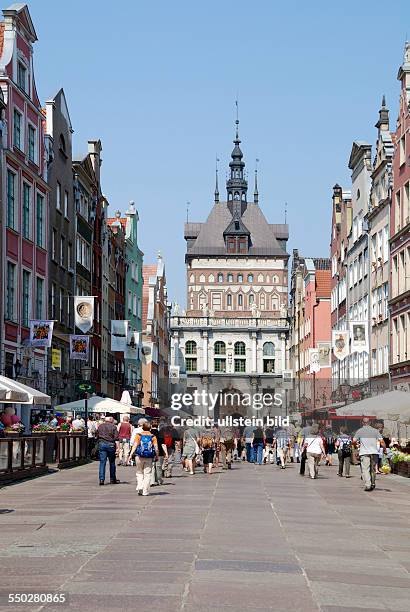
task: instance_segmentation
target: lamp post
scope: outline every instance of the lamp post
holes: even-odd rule
[[[137,393],[138,401],[138,405],[140,408],[141,404],[141,400],[143,396],[143,390],[142,392],[143,386],[143,381],[142,379],[138,379],[135,384],[135,386]]]
[[[84,394],[84,412],[85,430],[86,438],[85,457],[88,458],[88,390]],[[89,382],[91,378],[92,370],[91,366],[83,366],[81,369],[82,376],[84,382]]]

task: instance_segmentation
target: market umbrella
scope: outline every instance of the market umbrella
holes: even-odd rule
[[[113,399],[95,395],[88,398],[88,413],[106,413],[113,414],[117,413],[122,414],[145,414],[145,411],[141,408],[127,403],[123,403]],[[84,399],[79,399],[79,400],[56,406],[55,410],[64,412],[71,411],[75,412],[84,411]]]
[[[4,376],[0,376],[0,402],[7,403],[38,405],[50,404],[51,400],[50,396],[38,390],[11,379]],[[4,391],[5,397],[1,397]]]
[[[336,411],[338,416],[369,416],[396,421],[403,423],[410,423],[410,393],[399,391],[391,391],[343,406]]]

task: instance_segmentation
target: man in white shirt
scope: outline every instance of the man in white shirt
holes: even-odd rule
[[[379,448],[381,447],[385,450],[386,446],[380,433],[378,430],[370,426],[370,419],[366,417],[362,419],[362,426],[356,433],[353,439],[353,443],[356,447],[359,442],[360,444],[359,455],[361,466],[362,477],[365,485],[365,491],[369,491],[374,490],[376,477],[376,467],[378,459]]]

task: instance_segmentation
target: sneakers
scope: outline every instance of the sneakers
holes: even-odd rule
[[[138,495],[142,495],[142,490],[137,487],[136,490],[138,494]]]

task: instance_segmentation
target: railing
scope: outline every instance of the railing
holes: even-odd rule
[[[246,317],[237,317],[233,318],[227,317],[204,317],[172,316],[170,321],[171,327],[227,327],[232,328],[236,327],[245,328],[288,328],[288,324],[286,318],[268,318]]]
[[[57,433],[57,450],[56,461],[58,468],[68,467],[81,464],[86,461],[88,437],[84,434],[67,434]]]
[[[0,439],[0,481],[9,480],[15,480],[36,474],[37,473],[47,471],[45,449],[46,437],[7,437]]]

